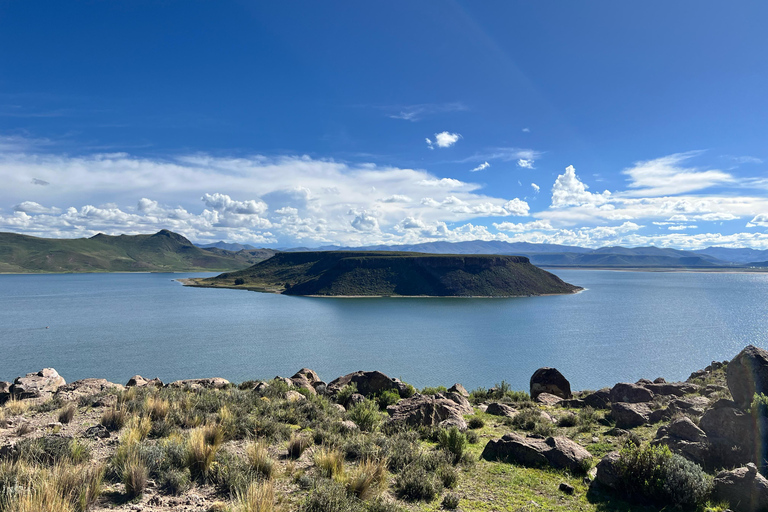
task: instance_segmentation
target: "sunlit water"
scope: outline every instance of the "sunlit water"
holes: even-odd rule
[[[462,383],[468,388],[489,387],[505,379],[514,389],[527,390],[530,376],[541,365],[560,368],[575,389],[592,389],[641,378],[682,379],[712,361],[731,358],[748,343],[768,347],[768,274],[622,272],[560,269],[555,272],[568,282],[588,288],[577,295],[505,299],[370,298],[360,299],[306,298],[221,289],[187,288],[174,281],[185,274],[112,274],[0,275],[0,379],[5,380],[45,367],[55,367],[68,381],[97,376],[123,383],[136,373],[169,381],[183,378],[221,376],[235,382],[278,375],[289,376],[302,367],[314,368],[326,380],[360,369],[377,369],[418,386]]]

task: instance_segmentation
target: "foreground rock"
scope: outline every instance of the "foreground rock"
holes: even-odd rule
[[[625,383],[618,383],[611,389],[609,398],[612,403],[618,402],[633,403],[645,403],[653,401],[653,392],[646,388],[637,384]]]
[[[713,467],[731,467],[743,465],[749,462],[757,462],[758,458],[755,452],[755,439],[758,434],[755,422],[752,415],[741,409],[733,401],[725,400],[718,400],[702,417],[699,423],[700,428],[706,433],[710,446],[710,458],[708,466]]]
[[[657,432],[656,438],[650,443],[654,445],[666,445],[674,452],[679,454],[691,461],[703,466],[707,465],[709,453],[709,446],[706,434],[687,417],[683,417],[673,421],[667,426],[659,428]]]
[[[514,417],[518,411],[513,407],[509,405],[496,402],[488,404],[487,408],[485,412],[492,415],[510,417]]]
[[[612,489],[616,489],[621,479],[619,468],[619,464],[620,456],[619,452],[615,451],[607,454],[596,466],[596,470],[595,482],[608,488]]]
[[[616,427],[623,429],[629,429],[641,426],[648,422],[651,414],[651,410],[646,404],[640,403],[629,403],[619,402],[611,404],[611,414],[616,423]]]
[[[180,380],[172,382],[167,386],[174,388],[181,388],[190,390],[209,389],[221,389],[230,386],[230,382],[228,380],[218,377],[212,378],[192,379]]]
[[[472,407],[464,397],[455,393],[450,393],[446,396],[441,394],[435,395],[419,395],[406,399],[400,400],[397,404],[387,407],[387,411],[390,415],[393,422],[401,422],[410,426],[455,426],[462,430],[466,430],[467,425],[462,415],[473,413]]]
[[[733,398],[739,407],[746,408],[751,404],[755,393],[768,393],[768,351],[749,345],[742,350],[728,365],[726,370],[727,384]]]
[[[61,387],[55,392],[55,397],[67,401],[74,401],[83,398],[99,394],[109,390],[121,391],[126,388],[122,385],[110,382],[105,379],[93,378],[88,378],[72,382]]]
[[[407,386],[398,379],[389,377],[381,372],[377,371],[358,371],[338,378],[328,384],[326,388],[328,393],[334,395],[344,387],[350,384],[355,384],[359,393],[365,396],[381,393],[390,390],[396,390],[402,398],[407,392]]]
[[[548,393],[564,399],[570,399],[573,397],[569,381],[555,368],[543,367],[535,371],[530,380],[530,397],[535,400],[540,393]]]
[[[570,439],[563,437],[551,437],[544,439],[536,437],[525,437],[516,433],[507,433],[501,439],[489,441],[482,453],[482,458],[492,461],[496,460],[521,464],[527,466],[537,467],[549,465],[558,469],[566,469],[572,472],[584,472],[592,456],[588,451]]]
[[[749,463],[746,467],[742,467],[729,471],[722,471],[715,477],[713,495],[716,501],[727,501],[736,512],[756,512],[768,510],[768,480],[759,473],[755,464]]]
[[[30,373],[23,377],[17,377],[9,389],[11,395],[17,399],[42,398],[48,398],[62,386],[66,384],[65,379],[59,375],[55,369],[51,368],[45,368],[36,373]]]

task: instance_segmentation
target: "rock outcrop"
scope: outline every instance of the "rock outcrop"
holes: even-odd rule
[[[759,473],[755,464],[750,463],[745,466],[729,471],[722,471],[715,477],[714,484],[713,497],[718,501],[727,501],[736,512],[758,512],[768,510],[768,480]]]
[[[647,404],[639,403],[633,403],[617,402],[611,404],[611,414],[616,423],[617,427],[623,429],[629,429],[643,425],[649,421],[651,411]]]
[[[122,385],[110,382],[105,379],[93,378],[88,378],[75,381],[58,388],[54,396],[63,400],[70,401],[78,400],[84,397],[96,395],[105,391],[112,390],[120,391],[126,389]]]
[[[433,426],[437,425],[450,426],[456,426],[461,430],[466,430],[467,426],[463,414],[472,414],[473,410],[464,397],[466,403],[455,401],[451,398],[461,396],[454,393],[449,393],[450,398],[442,394],[434,395],[416,395],[410,398],[400,400],[397,404],[386,407],[392,422],[401,422],[410,426]]]
[[[537,437],[525,437],[515,433],[509,433],[497,440],[492,440],[488,442],[482,453],[482,458],[492,461],[496,460],[521,464],[527,466],[538,467],[548,465],[558,469],[567,469],[573,472],[584,472],[587,464],[592,457],[590,453],[578,444],[565,437],[551,437],[544,439]]]
[[[149,380],[145,378],[140,375],[135,375],[129,379],[125,386],[126,387],[135,387],[154,386],[159,388],[164,386],[163,382],[157,377],[153,379]]]
[[[492,415],[510,417],[514,417],[518,411],[513,407],[507,404],[494,402],[487,405],[485,412]]]
[[[191,390],[206,389],[221,389],[230,386],[230,382],[228,380],[218,377],[212,377],[214,378],[191,379],[180,380],[172,382],[167,386],[174,388],[182,388]]]
[[[564,399],[569,399],[573,398],[569,381],[563,376],[561,372],[554,368],[544,367],[535,371],[530,380],[530,395],[533,400],[541,393],[548,393]]]
[[[667,426],[662,427],[657,430],[656,438],[650,443],[654,445],[666,445],[674,452],[679,454],[691,461],[703,466],[707,465],[709,454],[709,444],[706,434],[687,417],[683,417],[673,421]]]
[[[11,395],[17,399],[40,398],[48,398],[62,386],[66,384],[65,379],[59,375],[55,369],[51,368],[45,368],[36,373],[29,373],[24,377],[17,377],[9,389]]]
[[[611,389],[609,397],[611,403],[621,402],[630,403],[646,403],[653,400],[653,392],[642,386],[630,383],[618,383]]]
[[[751,403],[755,393],[768,393],[768,351],[749,345],[742,350],[728,365],[726,372],[728,387],[735,402],[742,408],[747,408]]]
[[[395,389],[403,398],[407,390],[407,386],[398,379],[389,377],[383,373],[378,371],[358,371],[338,378],[329,383],[326,387],[327,393],[334,395],[345,386],[349,384],[355,384],[360,394],[367,396]]]

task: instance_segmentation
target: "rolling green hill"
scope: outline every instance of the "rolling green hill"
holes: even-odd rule
[[[419,253],[328,251],[324,252],[307,252],[279,253],[267,260],[241,271],[225,273],[213,278],[189,280],[188,284],[194,286],[239,288],[295,295],[358,296],[494,296],[501,297],[572,293],[581,289],[564,282],[556,276],[530,264],[528,258],[516,256],[482,255],[440,255]]]
[[[270,250],[240,251],[234,252],[217,249],[200,249],[182,236],[167,230],[163,230],[151,235],[129,235],[111,236],[99,234],[90,238],[70,239],[47,239],[12,233],[0,233],[0,272],[26,273],[41,272],[100,272],[232,270],[246,267],[271,256],[275,252]]]

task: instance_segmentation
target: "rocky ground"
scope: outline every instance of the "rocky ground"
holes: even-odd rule
[[[312,370],[302,369],[292,377],[232,384],[218,377],[165,383],[134,376],[125,386],[91,378],[67,384],[54,369],[44,369],[0,386],[0,511],[132,510],[155,511],[377,511],[458,509],[466,511],[527,510],[670,510],[768,510],[768,480],[764,479],[768,401],[759,394],[768,392],[768,352],[748,346],[730,362],[715,362],[683,382],[669,383],[660,378],[616,385],[611,388],[573,393],[566,378],[553,367],[536,370],[528,392],[511,391],[504,382],[491,389],[465,390],[460,384],[420,390],[378,372],[356,372],[326,383]]]

